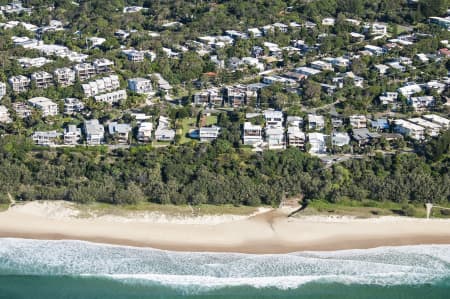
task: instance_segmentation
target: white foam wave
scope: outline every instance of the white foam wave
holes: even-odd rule
[[[329,252],[299,252],[287,254],[275,254],[257,255],[251,254],[176,252],[125,246],[102,245],[79,241],[48,241],[16,239],[0,239],[0,274],[49,275],[91,276],[112,279],[125,283],[154,283],[173,287],[198,291],[214,288],[245,285],[256,287],[274,287],[282,289],[296,288],[303,284],[314,281],[354,284],[396,285],[405,284],[411,285],[427,283],[450,278],[450,245],[436,245],[385,247],[363,250],[348,250]]]

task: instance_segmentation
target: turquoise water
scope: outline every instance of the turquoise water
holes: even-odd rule
[[[174,252],[151,249],[105,245],[76,241],[52,241],[13,239],[0,239],[0,298],[131,298],[320,298],[450,298],[450,245],[437,245],[386,247],[363,250],[351,250],[328,252],[302,252],[273,255],[260,255],[217,253]]]

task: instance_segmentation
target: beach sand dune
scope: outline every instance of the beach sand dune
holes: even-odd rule
[[[149,247],[172,250],[193,251],[207,251],[261,253],[281,253],[306,250],[332,250],[375,247],[391,245],[450,244],[450,220],[436,219],[420,219],[401,217],[384,217],[365,219],[356,219],[349,217],[306,216],[288,218],[289,209],[263,210],[259,213],[246,216],[223,215],[213,216],[202,216],[201,221],[196,217],[173,218],[167,217],[162,222],[160,215],[140,215],[128,218],[112,216],[78,218],[78,212],[71,204],[64,202],[34,202],[23,205],[17,205],[0,214],[0,237],[14,237],[40,239],[72,239],[114,244]]]

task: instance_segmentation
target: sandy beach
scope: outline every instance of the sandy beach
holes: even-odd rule
[[[166,216],[156,213],[150,213],[128,217],[109,215],[79,218],[79,212],[68,202],[33,202],[22,205],[17,205],[0,214],[0,237],[11,237],[41,239],[72,239],[114,244],[151,247],[160,249],[190,251],[240,252],[249,253],[282,253],[307,250],[332,250],[375,247],[393,245],[444,244],[450,244],[450,219],[421,219],[401,217],[381,217],[365,219],[357,219],[349,217],[309,216],[302,216],[291,218],[286,217],[289,211],[277,209],[265,209],[247,216],[226,215],[187,217]]]

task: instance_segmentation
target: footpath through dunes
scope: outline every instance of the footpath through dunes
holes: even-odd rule
[[[13,237],[35,239],[52,239],[57,240],[72,239],[114,244],[148,247],[171,250],[188,251],[238,252],[247,253],[283,253],[308,250],[330,250],[364,248],[392,245],[441,244],[450,244],[450,220],[438,219],[422,219],[402,217],[382,217],[366,219],[356,219],[349,217],[306,216],[288,217],[292,210],[289,206],[245,216],[240,215],[235,217],[222,215],[203,217],[199,222],[197,217],[175,219],[172,223],[170,217],[161,222],[159,217],[130,216],[124,220],[124,216],[116,217],[112,215],[95,217],[80,218],[73,206],[65,202],[33,202],[22,205],[17,205],[0,214],[0,237]]]

